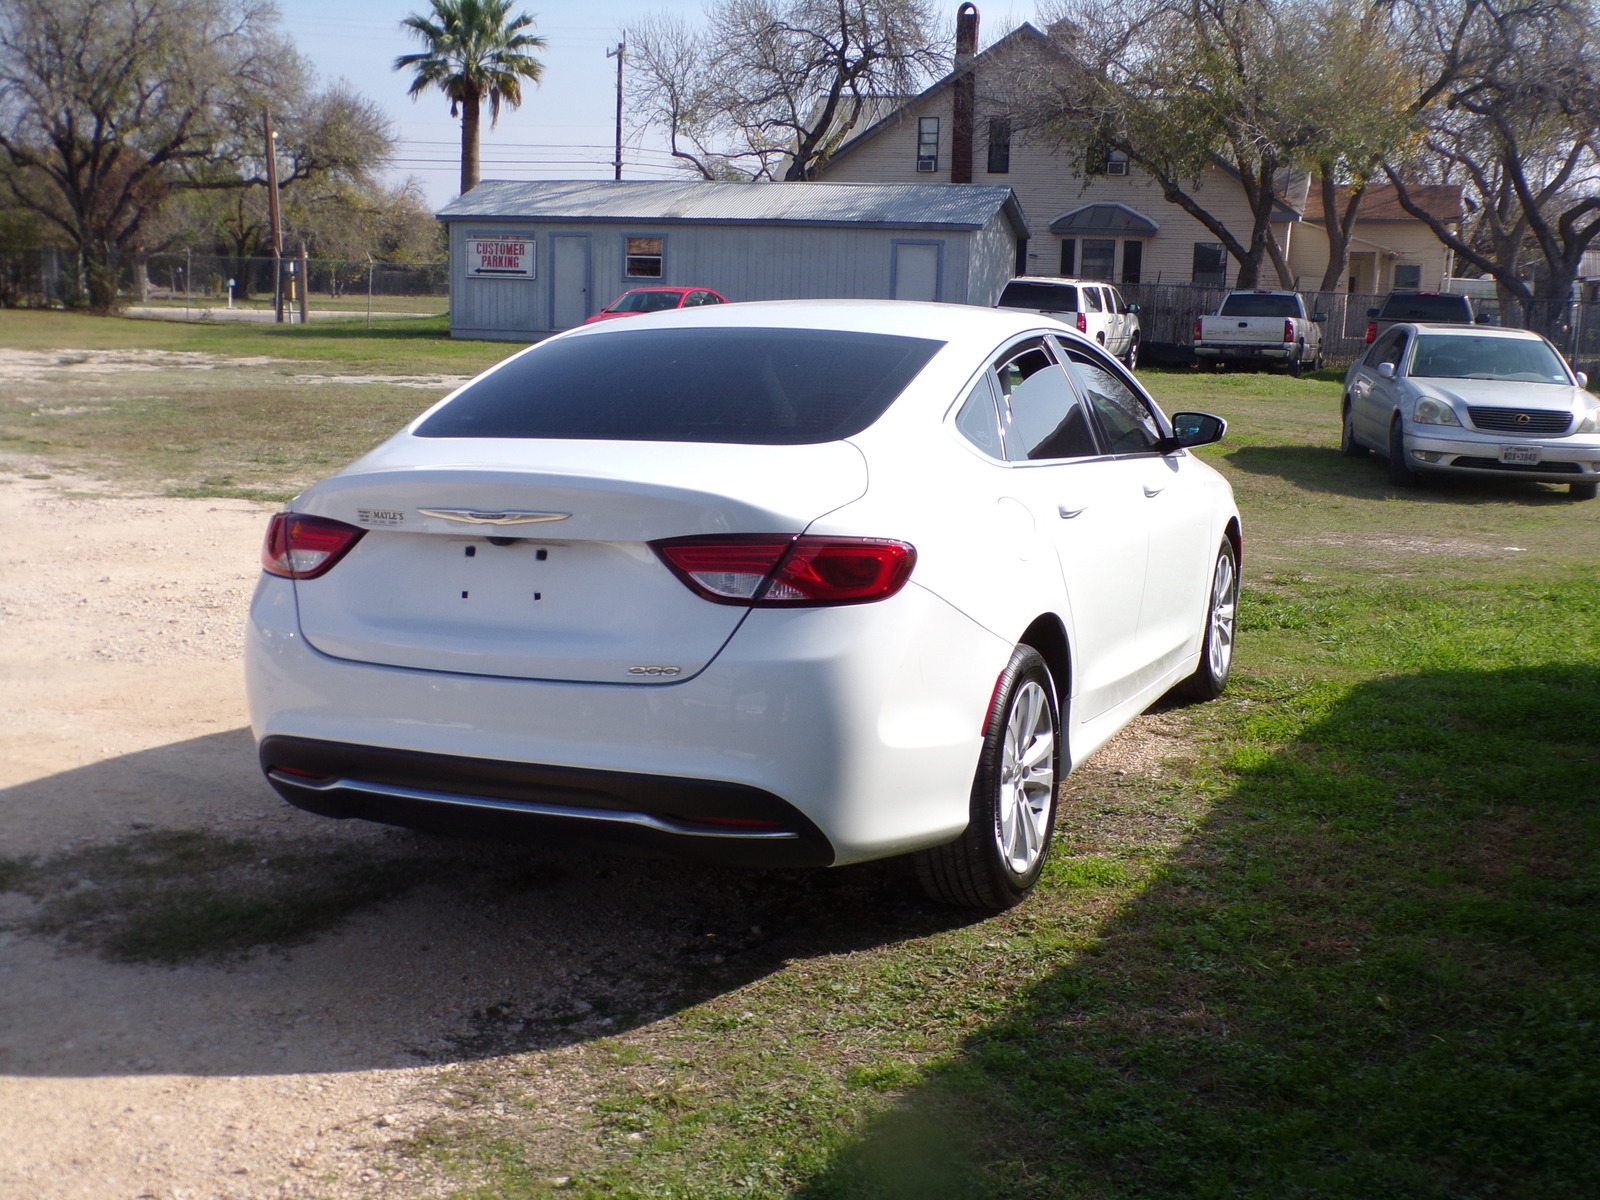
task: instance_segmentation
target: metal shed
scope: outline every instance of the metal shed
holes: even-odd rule
[[[1023,253],[1029,233],[1019,203],[1009,187],[964,184],[750,183],[682,181],[485,181],[441,210],[450,243],[451,332],[454,337],[519,340],[574,326],[630,288],[655,284],[710,287],[733,301],[814,298],[895,298],[992,305]]]

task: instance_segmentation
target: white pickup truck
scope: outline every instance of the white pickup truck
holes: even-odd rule
[[[1300,294],[1286,291],[1254,290],[1228,293],[1215,315],[1196,318],[1193,349],[1200,369],[1215,369],[1219,363],[1230,362],[1283,366],[1292,376],[1322,367],[1324,359],[1321,325],[1326,321],[1325,313],[1308,314]]]

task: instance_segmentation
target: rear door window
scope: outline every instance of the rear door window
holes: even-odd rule
[[[1081,399],[1043,339],[1033,339],[1012,351],[996,365],[995,376],[1003,430],[1004,457],[1010,462],[1092,456],[1099,451]]]

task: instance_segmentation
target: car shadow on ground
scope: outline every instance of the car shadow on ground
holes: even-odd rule
[[[1502,670],[1444,670],[1384,678],[1351,689],[1277,753],[1245,758],[1235,784],[1172,859],[1051,974],[973,1034],[795,1196],[808,1199],[975,1200],[991,1197],[1573,1196],[1592,1194],[1600,1147],[1592,1132],[1597,1097],[1600,952],[1593,765],[1599,758],[1600,673],[1588,664],[1558,663]]]
[[[242,730],[108,760],[0,792],[0,812],[48,811],[63,797],[103,796],[123,814],[138,814],[140,789],[174,789],[238,804],[239,818],[195,827],[133,816],[129,833],[79,840],[55,853],[0,864],[0,1070],[13,1074],[72,1076],[137,1072],[224,1075],[377,1068],[484,1057],[616,1034],[768,975],[793,960],[891,943],[967,923],[972,916],[926,904],[903,860],[823,871],[741,870],[620,854],[603,843],[547,845],[490,844],[310,816],[279,801],[255,773],[248,733]],[[153,791],[147,813],[162,810]]]
[[[1463,505],[1516,503],[1531,506],[1561,505],[1572,502],[1565,485],[1537,483],[1516,478],[1473,478],[1462,476],[1430,475],[1415,487],[1404,488],[1388,483],[1384,459],[1372,453],[1356,460],[1343,457],[1337,448],[1301,445],[1239,446],[1221,457],[1233,468],[1250,475],[1276,477],[1305,490],[1363,499],[1402,498],[1418,502]]]

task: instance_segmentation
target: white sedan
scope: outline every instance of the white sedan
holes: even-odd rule
[[[1413,487],[1428,473],[1444,473],[1565,483],[1574,499],[1594,499],[1600,482],[1600,400],[1586,391],[1587,377],[1572,370],[1547,339],[1528,331],[1467,325],[1403,323],[1390,326],[1347,371],[1343,401],[1341,451],[1348,457],[1361,457],[1370,449],[1386,455],[1390,482]]]
[[[1204,699],[1222,690],[1232,661],[1241,526],[1228,484],[1186,449],[1220,439],[1224,423],[1201,413],[1165,418],[1129,374],[1097,346],[1040,315],[948,305],[829,300],[719,306],[573,329],[518,353],[461,388],[365,457],[303,493],[271,521],[247,634],[250,713],[267,779],[289,802],[321,814],[507,838],[582,837],[740,864],[825,866],[914,853],[925,889],[945,901],[996,911],[1032,888],[1049,848],[1058,785],[1069,770],[1172,687]]]

